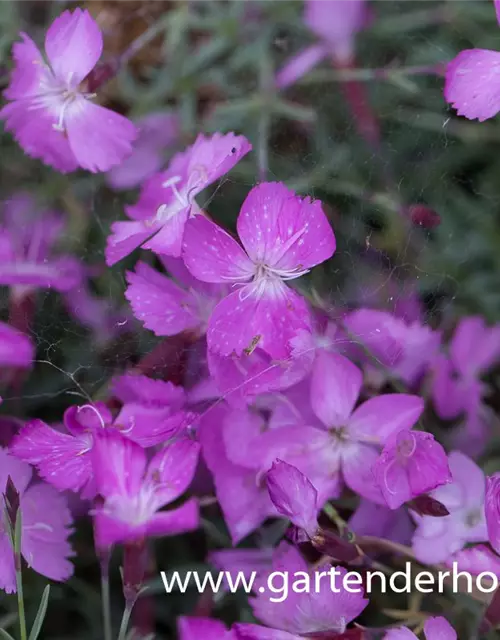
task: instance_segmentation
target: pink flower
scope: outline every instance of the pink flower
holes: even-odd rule
[[[163,262],[177,282],[157,271],[145,263],[139,262],[135,268],[135,272],[127,272],[126,276],[129,286],[124,294],[132,307],[135,317],[158,336],[175,335],[184,331],[188,331],[201,335],[205,333],[209,318],[218,301],[228,293],[228,286],[208,284],[195,279],[185,267],[181,259],[164,257]]]
[[[354,53],[354,42],[356,34],[367,24],[367,3],[363,0],[307,0],[305,4],[304,22],[307,26],[319,39],[319,43],[309,46],[290,59],[278,73],[276,81],[278,87],[285,88],[293,84],[325,58],[330,57],[339,63],[347,63],[352,60]]]
[[[424,627],[425,640],[457,640],[457,635],[455,631],[444,617],[431,617],[426,620]],[[417,636],[412,631],[406,627],[401,627],[399,628],[390,630],[389,632],[385,634],[383,640],[417,640]]]
[[[174,143],[179,131],[178,117],[171,113],[156,112],[158,113],[151,113],[144,117],[139,119],[135,123],[138,129],[138,136],[131,155],[127,157],[118,165],[112,168],[107,174],[106,179],[111,188],[118,190],[130,189],[136,187],[159,170],[163,164],[163,152],[165,148]]]
[[[481,377],[500,357],[500,324],[489,328],[480,316],[470,316],[462,319],[457,326],[449,345],[449,356],[441,356],[435,361],[432,395],[436,411],[441,418],[446,419],[456,418],[463,412],[478,412],[481,397],[484,393],[484,386],[481,381]]]
[[[216,495],[233,542],[235,545],[256,528],[268,517],[278,514],[270,499],[265,480],[259,468],[246,467],[226,452],[224,431],[229,423],[227,406],[220,404],[211,409],[201,422],[198,432],[204,460],[213,477]],[[246,419],[240,414],[237,425],[245,436],[245,439],[249,438],[248,432],[255,431],[255,423],[260,426],[259,420],[251,420],[248,415]],[[258,456],[254,455],[254,460],[248,460],[259,466]],[[240,444],[242,456],[249,450]],[[234,442],[234,447],[238,447],[238,442]]]
[[[499,78],[500,62],[500,53],[495,51],[480,49],[469,49],[461,52],[449,63],[446,72],[444,94],[445,100],[457,110],[458,114],[470,119],[477,119],[482,122],[495,116],[500,109],[500,82]],[[500,24],[500,11],[496,2],[497,20]]]
[[[447,561],[451,555],[462,549],[466,543],[487,541],[488,537],[484,511],[485,489],[485,477],[481,469],[470,459],[458,451],[449,454],[449,463],[452,476],[452,483],[441,486],[430,494],[448,509],[450,515],[443,517],[422,516],[414,515],[417,525],[412,545],[417,559],[423,563],[433,564]]]
[[[180,617],[177,623],[179,640],[199,640],[200,637],[206,640],[234,640],[235,637],[232,631],[226,629],[223,623],[215,619],[196,617],[197,618],[184,617]]]
[[[422,375],[433,362],[437,355],[441,340],[441,335],[418,321],[409,322],[386,311],[361,308],[348,314],[344,319],[344,324],[348,332],[353,336],[397,376],[410,385],[415,385]]]
[[[115,420],[104,404],[72,406],[65,412],[64,421],[66,432],[56,430],[40,420],[32,420],[25,425],[14,439],[11,448],[12,453],[17,457],[36,466],[41,476],[60,491],[69,490],[82,493],[82,498],[92,498],[95,494],[95,484],[92,472],[91,455],[96,436],[100,433],[111,428],[144,447],[153,446],[184,430],[193,415],[180,411],[171,411],[168,407],[160,408],[132,402],[124,406]]]
[[[420,397],[407,394],[386,394],[372,398],[355,408],[362,386],[362,372],[344,356],[323,352],[318,355],[314,364],[311,382],[311,405],[320,425],[302,429],[309,434],[308,456],[315,460],[316,474],[322,473],[326,478],[341,473],[346,483],[353,491],[379,504],[386,505],[385,499],[375,481],[372,468],[379,455],[380,448],[384,446],[392,435],[401,431],[409,431],[423,411],[424,403]],[[318,488],[316,479],[313,484]]]
[[[266,627],[250,624],[236,624],[233,628],[239,640],[259,640],[279,638],[285,640],[294,640],[305,637],[331,637],[345,632],[347,624],[357,617],[369,603],[361,591],[350,593],[342,588],[342,576],[346,573],[345,569],[338,567],[336,581],[337,593],[332,592],[329,583],[325,583],[324,588],[295,591],[290,586],[287,597],[280,602],[271,601],[265,587],[267,579],[260,580],[263,590],[259,589],[259,595],[251,599],[251,605],[255,615]],[[324,565],[314,570],[309,568],[297,549],[282,542],[275,552],[272,570],[286,572],[289,576],[309,574],[312,585],[315,578],[315,572],[330,571],[331,565]]]
[[[280,183],[263,183],[252,189],[243,205],[236,225],[243,247],[225,231],[202,216],[197,216],[188,221],[184,238],[183,255],[187,267],[195,277],[204,282],[233,284],[237,289],[218,304],[211,317],[207,332],[208,348],[223,356],[249,354],[258,346],[276,359],[289,358],[292,348],[290,343],[300,331],[310,331],[311,323],[306,302],[284,283],[307,273],[314,266],[330,258],[335,250],[335,237],[319,202],[300,198]]]
[[[3,494],[6,490],[8,478],[12,480],[17,491],[20,495],[20,506],[22,530],[21,539],[21,552],[28,565],[38,573],[56,581],[66,581],[73,573],[73,565],[68,560],[73,554],[68,538],[71,532],[72,519],[64,497],[47,484],[38,482],[30,485],[32,470],[29,465],[9,455],[5,449],[0,448],[0,499],[2,503],[1,511],[3,511]],[[13,548],[2,518],[0,522],[0,588],[10,594],[16,591],[14,556]]]
[[[402,431],[395,434],[387,441],[381,454],[373,466],[374,477],[390,509],[396,509],[419,495],[425,494],[438,487],[451,481],[451,473],[449,469],[446,453],[441,445],[437,443],[431,434],[418,431]]]
[[[198,211],[198,206],[195,201],[196,196],[235,166],[239,160],[251,150],[251,145],[245,137],[231,133],[225,134],[215,133],[210,138],[200,134],[194,143],[184,151],[175,155],[165,171],[154,175],[144,184],[137,204],[126,208],[126,213],[133,221],[112,223],[112,235],[108,239],[106,251],[106,263],[111,266],[125,257],[141,245],[157,253],[176,257],[180,257],[185,224],[190,216]]]
[[[6,129],[13,132],[17,140],[26,153],[65,173],[81,167],[93,172],[105,171],[118,164],[131,152],[133,142],[137,134],[135,126],[125,117],[91,102],[92,94],[86,93],[85,80],[100,58],[103,46],[102,35],[97,24],[87,11],[78,8],[73,11],[64,11],[49,27],[45,40],[45,52],[48,63],[29,36],[21,33],[22,41],[14,44],[13,53],[15,64],[10,83],[4,94],[9,102],[0,113],[0,117],[6,120]]]
[[[104,548],[117,543],[132,542],[143,538],[178,534],[196,529],[199,523],[198,506],[195,499],[188,499],[183,505],[167,511],[160,511],[163,507],[177,500],[186,490],[192,481],[198,460],[199,445],[190,439],[181,439],[168,445],[157,453],[147,465],[147,455],[140,446],[115,431],[102,431],[97,437],[92,453],[92,466],[96,481],[97,491],[103,500],[94,513],[97,547]]]
[[[5,367],[10,367],[29,368],[33,362],[35,354],[35,349],[30,339],[24,334],[5,323],[0,322],[0,366]]]
[[[52,256],[52,248],[59,241],[64,229],[62,217],[57,213],[49,211],[40,211],[29,194],[19,193],[4,203],[2,224],[0,228],[0,285],[12,286],[14,295],[20,297],[36,288],[51,288],[65,292],[81,284],[83,274],[82,264],[73,256]]]
[[[489,542],[496,552],[500,554],[500,473],[496,473],[486,478],[485,513]]]

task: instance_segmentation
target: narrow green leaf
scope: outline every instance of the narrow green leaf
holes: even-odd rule
[[[4,640],[14,640],[13,636],[11,636],[8,632],[3,629],[0,628],[0,638],[2,638]]]
[[[49,598],[50,592],[50,585],[47,585],[44,590],[40,603],[38,611],[29,636],[29,640],[37,640],[41,630],[45,617],[48,605]]]

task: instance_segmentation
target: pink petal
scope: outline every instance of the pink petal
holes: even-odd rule
[[[444,420],[454,419],[460,415],[464,408],[464,394],[459,383],[454,375],[454,368],[450,360],[445,355],[439,354],[435,361],[432,372],[432,382],[431,393],[433,402],[437,415]]]
[[[132,152],[132,144],[137,135],[137,130],[130,120],[113,111],[92,103],[84,98],[80,98],[67,112],[66,121],[67,134],[70,147],[79,165],[92,172],[103,172],[118,164]]]
[[[484,503],[486,484],[485,475],[481,468],[471,459],[466,455],[458,451],[452,451],[449,455],[449,464],[453,479],[453,483],[458,485],[461,491],[463,502],[463,506],[468,506],[473,507]],[[443,490],[447,487],[441,487],[438,492]],[[437,499],[439,499],[437,492],[436,495]]]
[[[56,117],[41,108],[35,111],[31,110],[31,103],[27,101],[16,101],[3,107],[0,113],[0,119],[6,119],[5,130],[13,132],[16,140],[26,153],[33,158],[38,158],[62,173],[75,171],[78,167],[78,163],[70,147],[67,137],[61,132],[53,128],[56,123]]]
[[[349,488],[361,496],[370,500],[378,504],[386,506],[386,502],[375,480],[372,469],[379,455],[377,450],[372,446],[356,443],[342,452],[342,471],[345,481]]]
[[[157,336],[174,335],[187,330],[195,330],[201,323],[191,294],[180,288],[169,278],[161,274],[147,264],[140,262],[136,266],[136,272],[127,272],[126,277],[129,285],[124,295],[130,303],[136,318],[142,322],[146,328],[154,332]]]
[[[383,640],[418,640],[417,636],[409,629],[406,627],[400,627],[395,629],[391,629],[383,636]],[[432,638],[427,639],[432,640]]]
[[[293,524],[302,529],[312,538],[317,528],[318,504],[318,495],[317,491],[308,478],[295,467],[280,460],[276,460],[266,476],[268,490],[272,501],[279,513],[290,519]]]
[[[496,473],[486,479],[485,513],[489,539],[490,543],[497,553],[500,553],[500,473]]]
[[[168,535],[176,535],[192,531],[198,528],[199,524],[199,511],[197,499],[191,498],[181,506],[172,510],[156,513],[149,521],[147,525],[147,534],[151,536],[160,537]]]
[[[29,464],[16,457],[9,451],[0,447],[0,497],[1,503],[0,512],[3,514],[4,505],[2,495],[5,491],[9,476],[18,492],[22,495],[26,489],[32,477],[32,469]]]
[[[390,435],[404,429],[409,429],[415,425],[424,410],[424,402],[421,397],[408,394],[386,394],[369,399],[354,411],[349,421],[349,433],[359,437],[366,436],[378,439],[382,445]]]
[[[316,358],[311,379],[311,404],[314,412],[324,425],[329,428],[344,426],[351,414],[360,393],[363,379],[361,371],[345,357],[337,354],[322,352]]]
[[[30,339],[24,334],[5,323],[0,322],[0,366],[7,367],[14,367],[27,368],[31,366],[35,355],[34,351],[34,347]]]
[[[197,415],[190,412],[181,412],[173,413],[167,408],[146,407],[135,404],[127,404],[122,408],[115,421],[114,426],[124,435],[144,448],[148,448],[162,443],[190,428]]]
[[[238,243],[223,229],[203,216],[197,215],[186,222],[183,246],[183,256],[186,266],[193,276],[204,282],[211,282],[215,283],[228,281],[239,282],[247,281],[253,273],[254,266]]]
[[[106,498],[117,495],[128,496],[134,496],[138,494],[143,482],[143,477],[146,466],[146,454],[140,446],[130,440],[125,438],[116,431],[103,430],[96,434],[94,446],[92,452],[92,465],[97,486],[98,493]]]
[[[143,222],[133,222],[125,221],[123,222],[114,222],[111,226],[111,235],[108,236],[106,250],[105,249],[106,263],[108,266],[112,266],[131,253],[141,245],[155,232],[155,228],[145,226]]]
[[[456,328],[449,345],[450,357],[458,372],[464,377],[469,378],[479,376],[494,363],[500,354],[500,327],[487,327],[483,318],[473,316],[462,319]]]
[[[456,562],[459,571],[465,571],[470,573],[475,576],[487,571],[492,572],[500,578],[500,557],[487,545],[481,544],[473,547],[466,548],[458,552],[451,557],[447,563],[448,567],[453,568],[453,563]]]
[[[145,249],[149,249],[158,254],[166,255],[176,257],[181,255],[185,226],[190,213],[190,208],[183,208],[177,212],[164,222],[162,223],[162,227],[159,232],[152,237],[144,246]]]
[[[319,201],[312,201],[308,198],[302,199],[281,183],[261,183],[251,190],[242,206],[237,223],[238,234],[250,258],[256,263],[263,263],[281,270],[308,269],[332,257],[336,247],[335,237]]]
[[[296,354],[294,349],[290,359],[273,361],[272,357],[262,350],[257,348],[252,354],[239,357],[235,355],[223,356],[209,350],[207,356],[210,373],[220,392],[229,403],[237,405],[245,404],[254,396],[262,393],[286,389],[300,381],[309,373],[315,354],[313,349],[307,350],[301,350]]]
[[[292,340],[302,331],[310,331],[310,317],[308,308],[303,298],[285,285],[278,282],[276,290],[267,290],[261,295],[256,295],[250,284],[225,297],[215,308],[210,319],[207,332],[208,348],[223,356],[250,354],[258,347],[268,353],[272,358],[282,360],[290,357],[292,349]]]
[[[95,66],[102,53],[103,41],[101,32],[97,24],[88,11],[77,8],[73,12],[66,10],[54,21],[47,31],[45,42],[45,51],[55,75],[61,80],[76,87],[88,74]]]
[[[184,493],[192,482],[199,458],[200,446],[197,442],[188,438],[183,438],[166,445],[154,456],[149,465],[147,473],[147,477],[152,479],[158,477],[160,482],[166,485],[158,491],[158,497],[164,505],[174,501]]]
[[[448,621],[443,617],[431,617],[426,620],[424,627],[424,632],[427,640],[457,640],[457,634]]]
[[[39,50],[31,38],[23,32],[19,33],[23,41],[14,43],[12,50],[12,55],[15,65],[11,73],[10,80],[8,88],[4,92],[4,97],[9,101],[30,97],[36,94],[41,82],[51,75]]]
[[[259,625],[246,623],[238,623],[233,626],[234,633],[237,640],[300,640],[300,636],[292,634],[287,632],[265,627]]]
[[[233,636],[232,632],[228,631],[221,621],[210,618],[204,618],[198,617],[194,618],[186,617],[179,617],[177,623],[179,640],[198,640],[202,638],[205,640],[230,640]]]
[[[89,456],[84,454],[91,450],[92,440],[91,436],[74,437],[51,428],[40,420],[33,420],[25,425],[14,439],[11,448],[13,455],[27,462],[36,466],[41,476],[61,491],[67,490],[80,491],[87,483],[91,476],[91,465]]]
[[[470,119],[477,119],[481,122],[495,116],[500,109],[500,52],[481,49],[472,49],[463,51],[449,63],[447,68],[444,93],[446,101],[452,104],[458,114]]]
[[[189,172],[205,173],[204,179],[196,191],[199,192],[206,186],[212,183],[225,174],[233,167],[253,148],[250,142],[243,136],[235,134],[231,132],[224,134],[218,132],[210,136],[199,135],[191,148],[190,153]]]
[[[8,535],[6,531],[2,531],[0,534],[0,589],[5,591],[7,594],[16,593],[16,576],[14,560],[14,551]]]
[[[143,375],[129,374],[124,374],[113,379],[112,384],[113,394],[124,403],[129,402],[160,408],[169,408],[173,411],[177,411],[184,406],[186,399],[185,389],[170,382],[159,379],[154,379]]]
[[[28,565],[37,572],[53,580],[62,581],[67,580],[73,573],[73,564],[67,559],[73,555],[72,548],[68,541],[68,537],[71,532],[72,518],[64,496],[48,485],[39,483],[29,488],[22,500],[22,523],[23,527],[22,544],[22,553]]]
[[[293,84],[311,70],[329,54],[327,50],[322,44],[312,45],[301,51],[290,59],[286,63],[279,71],[276,77],[275,83],[278,88],[284,89]]]
[[[63,418],[64,425],[69,432],[74,436],[80,436],[84,437],[88,434],[99,431],[109,425],[113,422],[112,414],[106,405],[102,402],[95,402],[97,403],[78,406],[74,405],[70,406],[64,413]]]

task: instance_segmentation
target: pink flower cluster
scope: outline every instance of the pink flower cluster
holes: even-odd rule
[[[69,407],[58,425],[34,419],[23,425],[0,455],[0,493],[6,493],[9,477],[19,494],[22,517],[22,553],[29,566],[49,579],[66,580],[70,575],[72,517],[66,503],[67,491],[90,503],[98,552],[198,529],[200,504],[192,480],[214,494],[234,546],[266,525],[269,517],[288,521],[288,540],[260,558],[262,580],[273,570],[320,572],[325,566],[309,564],[300,550],[305,543],[340,564],[360,563],[359,549],[338,528],[324,523],[324,512],[342,497],[357,499],[347,526],[354,534],[403,544],[423,564],[457,563],[478,574],[488,559],[499,561],[486,542],[500,555],[500,474],[487,478],[473,458],[482,451],[488,436],[485,375],[500,359],[500,326],[488,327],[479,316],[459,320],[450,340],[418,318],[365,307],[328,314],[309,293],[307,274],[335,256],[336,237],[320,201],[299,195],[281,182],[262,182],[249,189],[235,221],[235,234],[215,222],[201,204],[200,193],[223,177],[253,149],[249,139],[234,133],[200,135],[164,167],[162,150],[176,138],[176,120],[162,112],[138,122],[139,130],[127,118],[95,104],[89,90],[89,76],[102,54],[102,33],[88,12],[77,9],[57,17],[46,34],[44,56],[25,33],[14,47],[14,69],[1,115],[25,152],[64,173],[80,168],[107,173],[107,183],[118,189],[141,186],[137,203],[126,208],[128,220],[115,222],[107,239],[106,260],[108,268],[140,248],[146,252],[127,275],[125,297],[136,320],[160,338],[181,337],[189,346],[180,384],[127,372],[113,379],[108,400]],[[21,193],[5,204],[0,231],[0,280],[16,302],[40,289],[56,288],[72,309],[88,297],[87,271],[79,260],[57,252],[54,245],[62,230],[61,215],[50,212],[31,220],[38,207]],[[256,622],[235,624],[231,630],[210,618],[180,618],[179,632],[182,639],[206,638],[294,640],[301,638],[349,638],[350,626],[369,603],[362,593],[295,593],[283,603],[272,603],[257,591],[250,602]],[[497,110],[491,73],[499,53],[465,51],[448,67],[447,98],[468,117],[490,118]],[[314,59],[328,54],[343,60],[350,58],[353,37],[366,19],[364,2],[309,1],[306,22],[322,41]],[[32,342],[24,333],[2,322],[0,326],[0,360],[5,368],[29,368],[36,359]],[[15,591],[14,555],[7,530],[0,521],[0,588]],[[460,424],[451,454],[425,428],[430,407],[443,420]],[[424,628],[427,640],[454,640],[457,634],[443,617],[428,617]],[[470,103],[465,100],[467,71],[480,69]],[[408,627],[385,632],[385,640],[416,638]],[[330,17],[342,7],[349,25],[335,30]]]

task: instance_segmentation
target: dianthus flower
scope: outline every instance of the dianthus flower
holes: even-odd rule
[[[280,602],[272,602],[266,590],[266,575],[259,579],[260,586],[256,585],[260,594],[250,600],[254,614],[265,626],[250,624],[236,624],[233,628],[239,640],[261,640],[275,638],[286,640],[297,640],[301,638],[330,637],[344,633],[348,624],[358,616],[369,603],[364,597],[360,587],[358,592],[348,592],[343,588],[342,578],[347,572],[342,568],[337,568],[336,588],[338,592],[332,592],[330,583],[324,584],[322,589],[303,589],[304,582],[308,575],[312,582],[315,578],[315,572],[330,571],[330,565],[324,565],[313,570],[309,568],[296,548],[283,543],[276,549],[272,570],[286,572],[289,577],[301,577],[302,590],[289,589],[288,596]]]
[[[426,620],[424,627],[425,640],[457,640],[457,635],[455,631],[446,619],[442,617],[431,617]],[[406,627],[402,627],[393,629],[383,636],[383,640],[417,640],[417,636],[412,631]]]
[[[294,83],[325,58],[330,57],[342,64],[352,61],[355,36],[365,25],[367,21],[367,5],[365,0],[306,0],[305,5],[304,21],[306,25],[318,38],[319,42],[306,48],[297,54],[279,71],[276,81],[278,87],[284,88]]]
[[[71,532],[72,520],[65,498],[49,485],[38,482],[30,484],[32,477],[32,467],[8,454],[5,449],[0,448],[0,515],[4,514],[0,519],[0,588],[9,593],[16,592],[16,583],[14,559],[14,552],[9,534],[6,526],[3,499],[9,476],[20,496],[19,508],[21,515],[21,552],[28,565],[38,573],[56,581],[66,581],[73,573],[73,564],[68,560],[73,554],[68,538]]]
[[[94,96],[88,92],[85,81],[101,56],[103,47],[103,41],[100,29],[88,11],[77,8],[73,11],[65,11],[50,25],[45,38],[45,52],[47,61],[29,36],[21,32],[22,41],[14,44],[13,55],[15,64],[10,83],[4,94],[9,102],[0,112],[0,117],[6,121],[6,129],[13,132],[16,139],[25,152],[62,172],[69,172],[81,167],[92,172],[106,171],[123,160],[132,151],[132,143],[136,136],[136,128],[128,119],[90,101]]]
[[[235,640],[234,632],[226,629],[224,624],[217,620],[209,618],[193,617],[180,617],[177,624],[179,640],[199,640],[200,637],[206,640]]]
[[[319,202],[300,198],[281,183],[261,183],[250,192],[242,206],[237,222],[237,229],[243,247],[224,230],[203,216],[196,216],[188,221],[184,238],[183,257],[187,267],[195,277],[204,282],[232,284],[236,289],[216,306],[208,325],[207,338],[209,349],[223,356],[249,354],[258,347],[277,359],[289,357],[292,349],[290,342],[299,332],[311,330],[311,319],[305,300],[287,286],[286,282],[300,277],[333,255],[336,246],[334,234]]]
[[[185,438],[172,442],[159,451],[148,464],[146,453],[143,448],[115,431],[103,431],[97,435],[91,458],[98,496],[102,498],[94,512],[97,547],[104,548],[117,543],[133,542],[145,538],[183,533],[198,528],[199,521],[197,500],[191,498],[178,507],[166,511],[160,510],[175,501],[184,493],[190,484],[197,466],[199,445],[192,440]]]
[[[31,366],[34,359],[35,352],[34,347],[30,339],[24,334],[5,323],[0,322],[0,366],[4,367],[27,368]]]
[[[481,122],[493,117],[500,111],[500,83],[499,79],[500,61],[500,52],[482,49],[469,49],[460,52],[448,65],[446,72],[444,94],[446,101],[456,109],[458,114],[470,119],[477,119]],[[495,4],[498,23],[500,23],[500,6],[497,0]]]
[[[449,463],[453,481],[436,489],[430,495],[444,505],[449,510],[449,516],[439,517],[413,515],[418,525],[412,543],[416,558],[423,563],[433,564],[447,561],[451,555],[463,548],[466,543],[481,542],[488,540],[488,534],[486,525],[484,504],[485,496],[485,476],[481,469],[468,457],[456,450],[449,454]]]
[[[144,184],[138,201],[135,205],[126,207],[126,213],[132,221],[114,222],[111,228],[112,233],[108,238],[106,252],[107,265],[111,266],[125,257],[141,245],[157,253],[176,257],[180,256],[185,225],[188,218],[199,210],[195,197],[208,186],[224,175],[237,164],[239,160],[251,150],[251,145],[244,136],[238,136],[233,133],[224,134],[216,133],[209,137],[200,134],[194,143],[184,151],[175,155],[165,171],[153,175]]]

